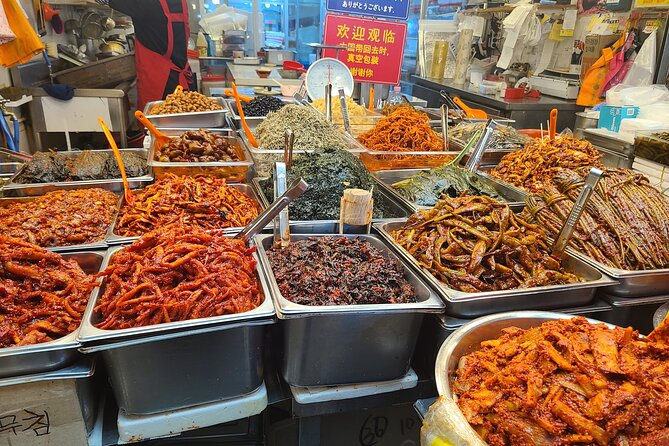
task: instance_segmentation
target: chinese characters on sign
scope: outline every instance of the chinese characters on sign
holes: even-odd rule
[[[351,71],[356,81],[372,83],[389,84],[395,85],[399,83],[407,27],[406,23],[375,20],[359,18],[334,14],[327,14],[325,22],[324,43],[328,45],[342,45],[348,49],[339,51],[338,59],[346,64]],[[335,50],[326,49],[323,57],[335,57]]]
[[[369,16],[379,18],[386,18],[400,20],[405,20],[408,18],[409,4],[409,0],[370,0],[362,1],[340,0],[327,0],[326,7],[327,11],[348,14]]]
[[[47,411],[32,411],[24,408],[22,411],[9,414],[0,415],[0,435],[12,435],[16,436],[22,432],[31,432],[37,437],[48,435],[50,432],[49,415]]]

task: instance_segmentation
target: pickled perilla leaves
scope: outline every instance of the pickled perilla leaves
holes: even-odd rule
[[[462,168],[450,165],[436,168],[422,172],[406,180],[393,184],[393,188],[406,199],[420,206],[433,206],[445,195],[456,197],[466,190],[471,195],[485,195],[497,199],[501,198],[494,189],[483,183],[478,176]]]

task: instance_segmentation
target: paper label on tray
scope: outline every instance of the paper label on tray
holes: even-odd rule
[[[23,384],[0,388],[0,445],[23,446],[59,445],[78,446],[84,446],[88,444],[85,424],[76,391],[74,380],[56,380]]]

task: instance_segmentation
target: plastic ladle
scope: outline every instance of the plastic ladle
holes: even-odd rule
[[[238,110],[238,114],[241,120],[243,128],[249,142],[254,148],[258,148],[258,144],[246,121],[238,92],[234,82],[231,84],[234,97],[235,98]]]
[[[239,95],[239,99],[242,101],[247,103],[253,100],[253,98],[249,96],[241,95]],[[230,97],[234,97],[234,92],[230,89],[225,89],[224,92],[225,95]]]
[[[127,178],[125,169],[121,154],[113,137],[111,133],[102,119],[103,118],[98,117],[98,121],[104,133],[117,161],[121,174],[124,187],[124,194],[125,200],[128,205],[132,205],[134,201],[134,197],[131,192]]]
[[[161,147],[169,142],[171,138],[158,130],[146,117],[142,111],[138,110],[135,113],[136,119],[148,129],[152,134],[154,139],[154,143],[157,147]]]
[[[474,109],[466,105],[460,98],[456,96],[453,100],[465,113],[469,118],[482,119],[486,119],[489,117],[485,111],[478,109]]]

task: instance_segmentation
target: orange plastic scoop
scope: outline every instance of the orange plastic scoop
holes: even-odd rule
[[[135,113],[136,119],[148,129],[152,133],[155,143],[159,147],[161,147],[169,142],[171,138],[158,130],[146,117],[142,111],[138,110]]]
[[[480,119],[486,119],[489,117],[485,111],[478,109],[474,109],[466,105],[460,98],[456,96],[453,100],[465,113],[467,117],[471,118]]]
[[[244,102],[249,102],[254,99],[253,98],[248,96],[243,95],[239,95],[239,99]],[[234,92],[230,89],[225,89],[224,92],[225,95],[230,97],[234,97]]]
[[[121,174],[124,187],[124,195],[126,203],[132,205],[134,198],[130,189],[126,174],[126,172],[122,158],[121,154],[111,133],[105,124],[102,118],[98,117],[98,120],[112,150],[117,161]]]
[[[243,128],[248,139],[250,143],[254,148],[258,148],[258,144],[253,134],[247,124],[245,118],[239,95],[238,94],[236,86],[234,82],[230,85],[232,85],[233,94],[235,98],[237,105],[238,110],[238,114],[241,120]]]
[[[549,131],[550,139],[551,141],[555,140],[556,132],[556,126],[557,122],[558,110],[556,109],[552,109],[550,113],[549,127]]]

